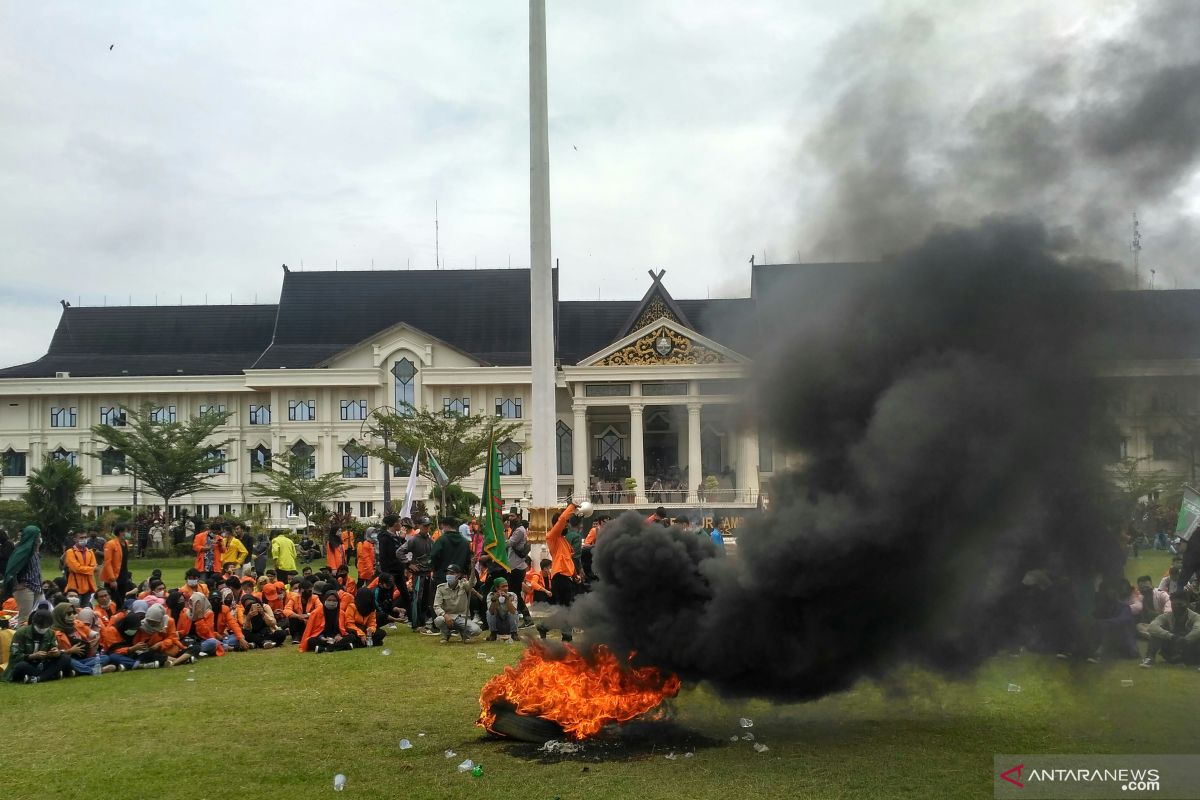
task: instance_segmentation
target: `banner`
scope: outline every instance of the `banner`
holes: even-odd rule
[[[1183,488],[1183,496],[1175,530],[1176,535],[1185,541],[1189,541],[1200,522],[1200,493],[1186,484]]]
[[[500,492],[500,471],[498,450],[493,439],[490,445],[485,471],[485,480],[481,505],[481,525],[483,533],[482,549],[506,572],[510,570],[507,559],[507,547],[503,529],[502,511],[503,501]],[[520,591],[519,587],[509,587],[515,591]]]
[[[449,481],[448,477],[441,466],[430,451],[426,451],[429,469],[436,483],[443,489],[448,485]]]
[[[419,451],[413,456],[411,471],[407,482],[404,502],[399,515],[401,518],[410,517],[411,513],[411,509],[415,498],[415,492],[418,473],[418,468],[420,452]],[[385,468],[391,468],[385,465]]]

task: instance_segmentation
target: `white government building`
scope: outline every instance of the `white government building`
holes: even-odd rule
[[[211,480],[211,488],[173,500],[173,514],[246,514],[263,501],[249,487],[271,454],[287,449],[311,454],[316,472],[339,471],[353,486],[338,509],[366,519],[381,513],[385,465],[358,452],[367,416],[375,409],[411,405],[465,414],[489,414],[524,423],[511,442],[501,443],[504,501],[528,505],[531,486],[525,465],[531,447],[530,401],[530,274],[528,270],[288,271],[286,266],[278,305],[65,307],[45,357],[0,371],[0,498],[16,498],[26,489],[26,475],[47,455],[78,463],[90,481],[80,497],[85,510],[133,505],[133,483],[118,452],[99,459],[83,456],[104,446],[91,436],[91,425],[120,420],[122,411],[149,402],[164,419],[181,420],[214,406],[233,412],[220,438],[234,438],[237,458]],[[753,298],[675,301],[654,272],[644,299],[636,301],[569,301],[556,299],[556,454],[559,497],[586,495],[613,508],[698,508],[703,477],[714,476],[720,488],[703,492],[708,508],[753,509],[774,465],[769,449],[761,447],[753,424],[739,416],[736,403],[749,362],[745,323],[752,320]],[[273,525],[296,525],[301,521],[277,501],[268,508]],[[407,469],[395,467],[391,479],[393,500],[402,495]],[[138,507],[162,503],[139,486]],[[479,494],[481,473],[463,483]],[[626,493],[624,478],[636,480],[636,490]],[[427,497],[430,487],[422,480],[418,496]]]
[[[101,459],[82,457],[102,446],[90,434],[91,425],[119,420],[122,410],[149,402],[165,419],[182,419],[214,406],[233,412],[221,438],[234,438],[237,458],[202,491],[175,500],[174,514],[247,514],[264,500],[250,491],[255,472],[277,451],[309,452],[317,472],[339,471],[353,486],[337,509],[366,519],[382,512],[384,466],[356,451],[371,411],[402,404],[466,414],[491,414],[524,423],[512,442],[501,444],[504,501],[529,507],[531,480],[525,467],[532,447],[530,419],[530,274],[528,270],[288,271],[286,267],[278,305],[71,307],[67,302],[45,357],[0,371],[0,498],[16,498],[26,489],[26,475],[47,455],[76,462],[91,481],[80,497],[85,510],[134,505],[133,483],[118,452]],[[656,272],[642,301],[554,300],[556,400],[555,448],[559,498],[587,496],[610,508],[706,509],[739,523],[745,510],[756,508],[784,454],[776,453],[738,402],[758,339],[769,298],[786,293],[816,307],[877,264],[753,265],[750,297],[675,301]],[[1114,382],[1123,437],[1114,447],[1114,457],[1143,457],[1148,468],[1188,473],[1177,422],[1181,412],[1195,413],[1200,384],[1200,291],[1112,292],[1113,331],[1120,353],[1099,365],[1100,375]],[[273,525],[295,525],[301,521],[278,501],[266,509]],[[392,496],[402,495],[407,469],[393,468]],[[483,475],[474,475],[464,485],[479,494]],[[717,490],[699,491],[706,476],[717,478]],[[162,503],[142,490],[137,505]],[[634,492],[625,492],[624,478],[636,480]]]

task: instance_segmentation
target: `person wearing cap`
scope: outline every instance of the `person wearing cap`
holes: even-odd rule
[[[399,556],[407,565],[407,570],[412,580],[412,597],[409,618],[413,631],[436,635],[436,631],[427,625],[432,612],[433,589],[430,556],[433,544],[429,529],[431,521],[427,515],[416,520],[418,528],[414,534],[410,535],[400,549]]]
[[[486,604],[489,633],[488,641],[495,641],[498,636],[505,636],[508,643],[516,642],[518,613],[516,593],[509,590],[507,577],[501,576],[494,579],[491,592],[487,595]]]
[[[471,589],[467,578],[463,576],[462,569],[456,564],[451,564],[447,569],[447,577],[445,582],[437,587],[434,599],[434,628],[441,634],[443,643],[449,643],[452,633],[458,633],[464,643],[481,632],[481,627],[469,618]]]

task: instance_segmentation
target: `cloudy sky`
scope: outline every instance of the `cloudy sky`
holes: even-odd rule
[[[59,298],[85,304],[221,303],[277,300],[281,263],[304,269],[434,267],[434,208],[439,209],[441,257],[448,268],[528,266],[527,5],[517,1],[293,4],[277,2],[180,4],[9,3],[0,14],[0,184],[3,200],[0,311],[7,323],[0,341],[0,364],[20,363],[43,354],[59,315]],[[549,47],[553,243],[565,298],[636,298],[645,290],[647,268],[666,268],[669,284],[680,297],[725,296],[748,287],[748,256],[790,240],[800,189],[795,168],[795,141],[814,67],[827,43],[870,5],[866,0],[800,7],[785,0],[725,2],[550,2]]]
[[[563,298],[637,298],[646,290],[648,268],[667,269],[667,284],[678,297],[734,296],[748,291],[750,254],[772,261],[876,258],[912,243],[934,225],[999,213],[1030,214],[1074,235],[1094,256],[1128,261],[1131,211],[1143,215],[1144,263],[1158,266],[1160,284],[1196,285],[1195,244],[1200,208],[1200,3],[1191,0],[843,0],[837,4],[760,0],[551,0],[548,17],[553,246]],[[284,263],[295,269],[434,268],[434,208],[439,208],[441,261],[448,268],[528,266],[527,5],[519,0],[297,4],[267,1],[250,3],[6,3],[0,11],[0,316],[0,366],[41,356],[57,323],[60,297],[84,305],[276,302]]]

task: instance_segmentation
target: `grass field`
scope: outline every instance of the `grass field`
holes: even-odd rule
[[[7,763],[0,773],[0,798],[120,796],[156,798],[326,797],[336,773],[348,775],[345,797],[429,798],[478,796],[522,798],[792,798],[989,797],[993,752],[1172,753],[1190,749],[1180,737],[1200,709],[1200,672],[1181,668],[1138,669],[1132,661],[1080,670],[1060,661],[1038,657],[996,658],[969,681],[955,682],[911,671],[897,675],[887,688],[863,683],[850,692],[801,706],[720,701],[704,689],[687,688],[673,704],[673,724],[644,726],[631,741],[596,744],[565,760],[544,758],[528,746],[489,739],[474,725],[479,687],[518,655],[521,648],[500,643],[445,646],[402,629],[389,642],[389,657],[378,649],[331,655],[298,655],[291,649],[233,655],[187,667],[27,686],[0,686],[0,749]],[[729,742],[742,716],[753,718],[752,734],[770,750],[757,754],[748,741]],[[1158,555],[1130,562],[1130,574],[1161,574],[1167,559]],[[483,777],[458,774],[456,765],[467,757],[483,764]],[[401,751],[399,739],[410,738],[414,749]],[[495,658],[494,664],[478,658],[479,651]]]

